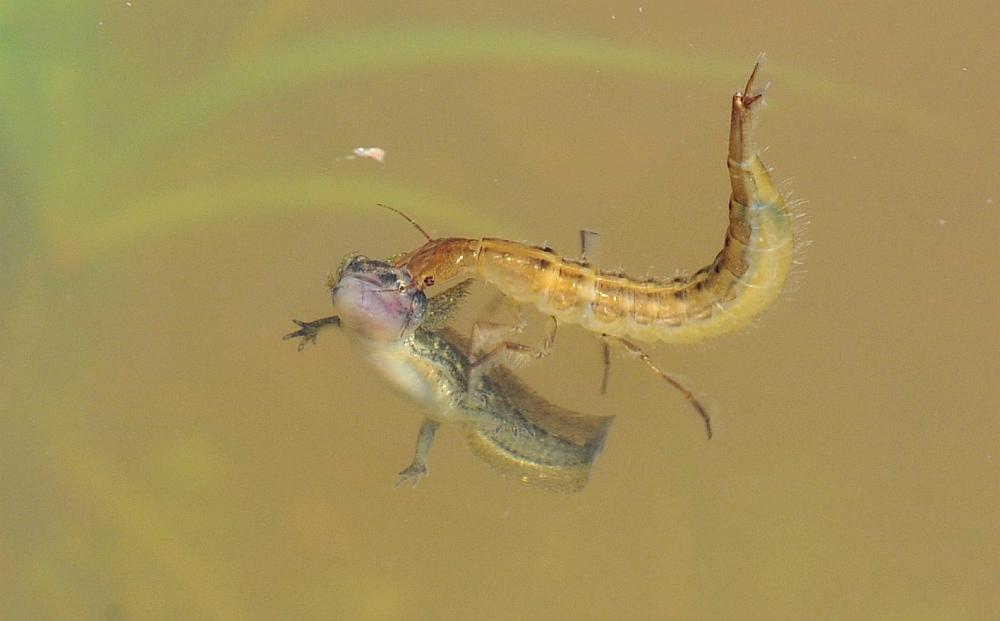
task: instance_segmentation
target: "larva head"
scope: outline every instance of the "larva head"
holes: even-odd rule
[[[427,300],[423,292],[416,286],[407,270],[382,261],[371,260],[359,255],[348,255],[342,263],[338,272],[330,283],[333,303],[339,314],[342,327],[351,330],[368,339],[387,341],[403,338],[416,329],[426,314]]]
[[[459,238],[446,238],[444,239],[432,239],[419,248],[396,261],[396,266],[406,268],[412,276],[414,284],[422,289],[461,277],[466,278],[474,274],[480,244],[479,240]]]

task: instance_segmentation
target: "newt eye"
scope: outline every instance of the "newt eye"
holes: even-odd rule
[[[435,283],[435,279],[433,275],[428,275],[423,278],[423,283],[425,287],[429,287],[434,285]]]

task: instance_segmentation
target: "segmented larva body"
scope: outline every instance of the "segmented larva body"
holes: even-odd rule
[[[530,304],[561,322],[576,323],[597,333],[649,342],[694,342],[742,327],[777,297],[794,261],[795,237],[792,215],[750,141],[753,103],[761,101],[762,94],[748,94],[756,72],[756,66],[744,92],[733,96],[728,165],[732,188],[725,244],[712,263],[688,276],[667,280],[641,279],[599,270],[585,263],[562,257],[550,250],[503,239],[436,238],[398,261],[396,265],[408,268],[415,281],[425,286],[457,278],[477,277],[497,287],[503,294],[520,303]]]

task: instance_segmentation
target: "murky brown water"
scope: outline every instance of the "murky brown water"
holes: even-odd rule
[[[614,2],[575,8],[477,4],[385,11],[364,3],[254,2],[234,11],[225,3],[53,2],[0,7],[0,83],[2,390],[0,397],[0,606],[10,619],[391,619],[672,618],[991,619],[1000,607],[995,578],[1000,574],[996,280],[991,268],[999,232],[996,9],[965,3],[938,8],[903,3],[820,9],[795,3],[717,3],[694,10]],[[650,347],[655,361],[680,375],[713,406],[718,435],[709,443],[685,401],[637,364],[615,360],[608,396],[599,397],[600,351],[588,333],[566,326],[550,359],[521,373],[546,396],[567,407],[618,417],[587,489],[574,496],[549,495],[498,477],[444,427],[431,458],[431,476],[415,489],[391,487],[410,457],[421,415],[363,368],[337,333],[302,353],[279,338],[299,319],[330,313],[322,279],[349,250],[387,256],[419,245],[417,232],[373,203],[402,207],[438,235],[505,236],[575,252],[581,226],[602,231],[601,264],[662,275],[707,263],[721,245],[728,185],[724,163],[730,99],[763,49],[772,86],[759,130],[766,161],[804,203],[810,245],[790,291],[753,329],[699,346]],[[386,148],[387,162],[336,160],[362,145]]]

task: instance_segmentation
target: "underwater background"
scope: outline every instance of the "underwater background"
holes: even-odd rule
[[[381,3],[280,0],[242,2],[5,0],[0,11],[0,617],[7,619],[640,619],[992,619],[1000,608],[1000,468],[996,243],[999,227],[996,7],[992,4],[717,2],[675,6],[638,2]],[[604,397],[600,343],[577,326],[562,326],[551,357],[517,372],[545,397],[569,409],[617,418],[585,490],[557,496],[499,477],[444,426],[420,486],[392,488],[409,459],[422,413],[381,383],[334,330],[301,353],[280,338],[302,320],[333,313],[323,279],[349,251],[381,258],[414,249],[423,238],[378,202],[404,210],[435,236],[502,237],[578,253],[580,228],[600,231],[599,265],[644,277],[700,268],[722,247],[729,187],[725,165],[730,99],[763,51],[769,100],[756,129],[765,162],[804,216],[802,263],[781,298],[751,329],[697,345],[645,346],[657,365],[679,375],[712,409],[716,434],[710,442],[685,399],[637,362],[615,357]],[[491,290],[481,285],[456,325],[463,330],[490,306]],[[346,158],[361,146],[385,149],[385,162]],[[531,310],[528,342],[545,319]]]

